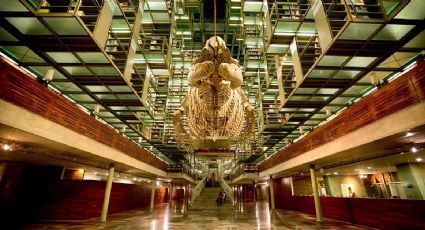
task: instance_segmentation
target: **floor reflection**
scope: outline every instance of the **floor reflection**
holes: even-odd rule
[[[242,204],[241,209],[237,210],[226,208],[221,209],[220,206],[209,207],[205,206],[203,209],[190,210],[186,216],[183,212],[181,204],[167,204],[156,206],[153,212],[137,210],[127,212],[108,216],[108,223],[99,223],[99,219],[87,221],[80,223],[54,223],[32,224],[25,227],[24,229],[113,229],[121,230],[122,229],[197,229],[207,230],[216,229],[316,229],[363,229],[344,222],[337,221],[330,219],[325,219],[325,223],[322,227],[317,225],[314,216],[304,214],[297,212],[281,210],[269,211],[268,204],[263,202]]]

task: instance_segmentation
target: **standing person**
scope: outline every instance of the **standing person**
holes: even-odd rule
[[[219,205],[223,204],[223,194],[224,193],[220,192],[216,200],[217,205]]]

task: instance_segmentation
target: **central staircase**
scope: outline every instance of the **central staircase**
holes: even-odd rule
[[[223,192],[224,190],[220,187],[204,187],[201,192],[200,194],[195,200],[193,204],[190,208],[190,210],[233,210],[233,204],[232,206],[230,199],[229,201],[228,195],[226,200],[223,204],[219,205],[216,204],[216,199],[218,196],[219,192]]]

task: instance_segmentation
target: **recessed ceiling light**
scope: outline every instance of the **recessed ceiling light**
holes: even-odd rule
[[[3,144],[3,148],[6,152],[7,151],[10,149],[10,145],[8,144]]]
[[[417,148],[413,147],[412,146],[411,150],[414,154],[415,153],[418,151]]]
[[[422,161],[422,158],[416,158],[417,163],[418,162]]]
[[[371,169],[373,167],[368,166],[367,169]]]
[[[339,172],[334,172],[334,175],[337,175],[338,173]]]

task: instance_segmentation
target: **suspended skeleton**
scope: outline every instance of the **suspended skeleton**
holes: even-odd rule
[[[219,137],[238,138],[243,141],[250,137],[254,131],[255,125],[255,120],[254,107],[250,105],[243,91],[240,87],[243,79],[241,71],[238,65],[238,61],[232,58],[229,50],[225,45],[224,40],[218,36],[214,36],[207,41],[199,57],[194,61],[187,78],[191,86],[191,88],[182,103],[182,107],[174,112],[173,122],[176,133],[177,144],[181,146],[187,146],[191,140],[191,136],[202,140],[210,137],[214,140]],[[190,136],[183,127],[182,115],[186,112],[188,124],[190,129]],[[246,117],[246,125],[242,131],[243,117]]]

